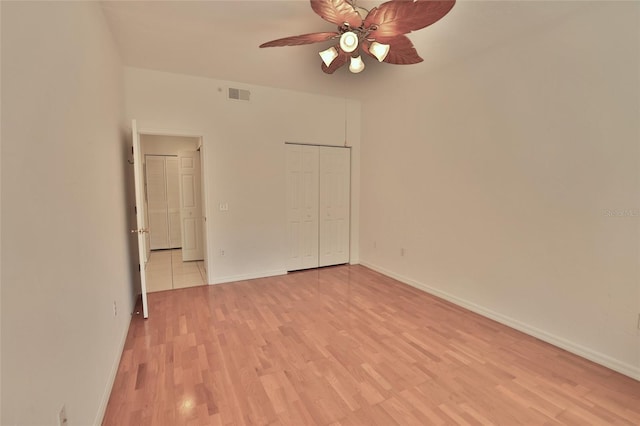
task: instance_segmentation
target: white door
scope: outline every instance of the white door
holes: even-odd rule
[[[337,265],[349,262],[349,254],[350,242],[349,238],[350,228],[350,149],[333,147],[319,147],[320,152],[319,165],[320,172],[319,209],[319,266]]]
[[[181,237],[180,208],[178,156],[146,155],[146,174],[147,206],[149,221],[149,234],[150,248],[154,250],[160,249],[181,248]]]
[[[132,119],[132,133],[133,149],[134,171],[134,179],[136,203],[136,211],[137,229],[131,231],[137,234],[138,242],[139,264],[141,283],[141,290],[143,313],[143,318],[148,318],[148,312],[145,267],[146,269],[144,242],[145,234],[147,230],[143,228],[144,224],[143,211],[144,196],[143,191],[143,172],[140,142],[136,121]]]
[[[203,257],[204,261],[202,264],[204,270],[204,274],[205,282],[208,282],[208,261],[207,263],[208,256],[207,233],[206,197],[205,193],[206,189],[205,180],[205,173],[201,163],[205,161],[204,160],[205,156],[203,152],[204,147],[201,144],[199,149],[201,161],[200,198],[202,207],[203,227],[202,231],[203,245]]]
[[[287,235],[288,241],[287,270],[291,271],[318,267],[318,168],[319,164],[318,155],[318,146],[308,146],[289,144],[286,147],[287,199]]]
[[[203,260],[204,256],[203,249],[203,222],[200,185],[201,181],[200,152],[196,151],[185,151],[179,153],[180,200],[180,209],[182,241],[182,255],[183,261]]]
[[[164,249],[170,248],[169,235],[169,223],[167,211],[167,176],[165,156],[145,155],[146,165],[146,175],[147,203],[150,235],[150,246],[151,250]]]
[[[167,194],[168,235],[169,248],[180,248],[182,243],[181,238],[180,209],[179,171],[179,159],[176,157],[165,157],[166,182]]]

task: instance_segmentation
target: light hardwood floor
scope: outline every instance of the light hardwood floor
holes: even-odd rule
[[[132,322],[103,425],[417,425],[468,424],[528,425],[559,424],[583,425],[640,424],[640,382],[629,378],[360,266],[342,266],[294,273],[277,277],[149,294],[150,318],[146,321],[136,316]]]

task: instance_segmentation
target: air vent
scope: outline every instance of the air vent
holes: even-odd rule
[[[235,100],[246,101],[250,101],[250,92],[247,90],[235,88],[228,88],[228,99]]]

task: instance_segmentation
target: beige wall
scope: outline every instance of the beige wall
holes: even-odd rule
[[[419,85],[394,85],[393,93],[363,102],[361,262],[640,379],[640,339],[637,324],[639,311],[640,160],[639,3],[587,2],[582,12],[526,38],[508,41],[502,46],[425,77]],[[615,218],[611,213],[626,211],[631,213]],[[522,7],[535,7],[534,2],[523,2]]]
[[[284,141],[342,146],[345,141],[345,119],[347,123],[347,142],[353,147],[352,216],[352,240],[358,242],[359,151],[360,141],[360,105],[357,101],[195,77],[125,67],[125,86],[127,117],[136,120],[141,133],[164,133],[202,136],[207,209],[209,282],[216,283],[285,273],[286,269],[285,160]],[[251,102],[243,102],[225,99],[228,86],[251,90]],[[358,257],[357,244],[352,245],[351,260],[357,262]],[[229,211],[218,210],[219,203],[228,203]],[[226,254],[220,257],[220,250]]]
[[[132,312],[132,292],[125,182],[127,150],[122,137],[122,70],[118,55],[98,4],[89,2],[62,3],[2,2],[2,272],[2,425],[56,425],[59,410],[65,403],[70,425],[88,425],[100,422]],[[118,315],[114,317],[113,301],[118,305]]]
[[[199,138],[178,136],[156,135],[140,135],[141,150],[143,157],[146,155],[178,155],[180,151],[194,151],[198,149],[199,145]]]

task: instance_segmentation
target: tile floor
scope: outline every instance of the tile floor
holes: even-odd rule
[[[182,249],[174,249],[172,250],[156,250],[152,251],[148,262],[146,266],[147,291],[152,292],[182,288],[204,285],[206,284],[206,274],[203,261],[196,261],[182,262]]]

